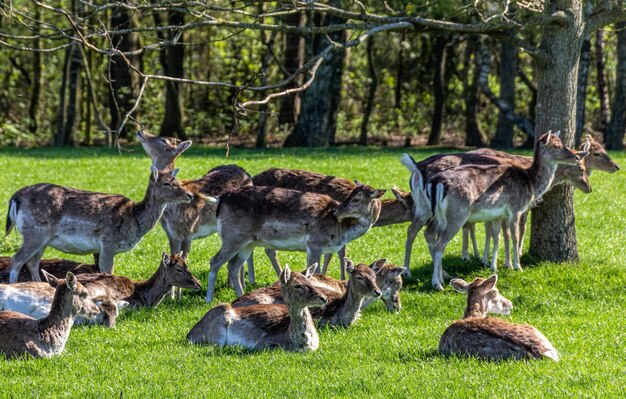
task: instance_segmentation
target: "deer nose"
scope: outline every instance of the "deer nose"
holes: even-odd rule
[[[190,202],[193,198],[193,194],[192,194],[188,192],[186,192],[186,196]]]
[[[325,296],[320,296],[319,298],[322,303],[323,305],[324,303],[324,305],[328,303],[328,298]]]
[[[138,132],[137,130],[137,137],[139,141],[142,141],[144,138],[143,133],[140,129]]]
[[[373,289],[372,294],[375,298],[380,298],[382,296],[382,292],[379,290],[374,290]]]
[[[621,168],[616,164],[614,164],[614,170],[617,171]]]

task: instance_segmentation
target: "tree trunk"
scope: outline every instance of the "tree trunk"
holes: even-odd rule
[[[590,58],[590,52],[591,44],[590,35],[586,34],[583,40],[581,50],[579,64],[576,105],[576,118],[575,145],[579,144],[581,139],[585,122],[585,108],[587,88],[588,77]],[[590,2],[586,4],[590,6]]]
[[[301,54],[300,45],[301,39],[300,35],[291,33],[284,33],[284,39],[283,66],[286,73],[290,75],[296,72],[300,66]],[[281,99],[278,119],[280,125],[284,125],[295,126],[297,120],[300,103],[300,97],[296,94],[284,96]],[[299,26],[302,19],[302,13],[293,13],[285,16],[284,21],[285,25],[290,26]],[[291,86],[296,87],[297,82]]]
[[[599,29],[596,33],[596,41],[595,45],[596,55],[597,83],[597,90],[600,106],[600,123],[597,129],[602,132],[605,143],[607,139],[606,135],[610,117],[610,113],[608,89],[606,74],[605,70],[606,60],[604,48],[604,37],[605,33],[604,29]]]
[[[268,32],[260,31],[261,41],[265,47],[265,51],[263,55],[260,71],[260,85],[264,87],[268,83],[267,78],[268,72],[272,58],[272,56],[276,32],[269,32],[269,37],[268,37]],[[266,144],[266,131],[268,108],[267,104],[259,108],[259,121],[255,146],[258,148],[263,148]],[[262,2],[259,8],[259,14],[263,13]]]
[[[480,126],[478,117],[479,105],[479,98],[480,94],[478,81],[480,76],[480,58],[478,54],[478,38],[474,36],[467,38],[467,44],[465,58],[467,77],[464,96],[465,106],[466,137],[464,145],[471,146],[482,147],[486,145],[487,140],[485,135]]]
[[[500,101],[505,102],[510,110],[515,110],[515,84],[517,52],[515,47],[502,41],[500,55],[500,94],[499,92]],[[497,128],[495,136],[491,142],[491,146],[498,148],[513,148],[514,124],[505,112],[500,111],[498,117]],[[513,31],[507,33],[513,35]]]
[[[315,79],[311,85],[302,95],[301,112],[294,130],[286,139],[284,146],[304,146],[315,147],[333,145],[336,127],[336,118],[341,97],[341,81],[343,70],[343,62],[345,54],[343,50],[332,51],[326,61],[319,67]],[[312,47],[313,53],[317,54],[330,44],[327,37],[336,42],[345,42],[345,31],[340,31],[314,37],[308,37],[307,40],[314,42],[306,44]],[[322,25],[343,23],[342,19],[327,15]],[[332,0],[329,5],[341,8],[342,0]]]
[[[67,110],[63,135],[63,141],[62,145],[66,146],[74,144],[74,131],[80,93],[80,77],[82,62],[80,51],[79,44],[73,44],[72,48],[69,69],[69,88]]]
[[[550,13],[560,12],[567,16],[567,20],[561,23],[544,24],[540,49],[546,55],[536,60],[536,68],[538,75],[538,95],[536,123],[536,140],[540,134],[549,130],[561,130],[561,139],[565,145],[570,147],[574,145],[576,101],[576,91],[578,76],[578,67],[583,37],[579,33],[583,30],[582,11],[582,2],[578,0],[556,0],[550,3]],[[531,240],[530,253],[539,260],[558,261],[577,261],[578,257],[573,200],[573,188],[569,185],[559,185],[546,194],[539,206],[532,211]]]
[[[377,70],[374,64],[373,55],[374,42],[373,37],[369,37],[367,45],[367,55],[368,75],[370,83],[366,103],[364,108],[359,144],[362,145],[367,145],[367,139],[368,125],[373,106],[375,96],[379,81]]]
[[[63,70],[59,92],[59,105],[56,117],[56,131],[54,135],[53,142],[53,146],[62,146],[63,144],[64,130],[66,114],[66,94],[67,82],[69,74],[69,67],[72,50],[75,46],[70,46],[66,48],[63,66]]]
[[[403,32],[401,37],[400,46],[398,57],[398,63],[396,73],[395,85],[394,90],[394,108],[398,110],[402,109],[401,108],[402,94],[402,86],[404,78],[404,48],[403,44],[406,39],[406,32]],[[400,125],[396,119],[396,126]]]
[[[446,55],[446,51],[447,37],[436,35],[434,39],[433,50],[434,59],[433,64],[434,73],[433,84],[434,106],[431,126],[431,130],[427,144],[430,145],[436,145],[440,144],[442,129],[443,114],[445,102],[445,96],[446,92],[445,83]]]
[[[616,77],[616,87],[611,109],[611,118],[606,131],[605,145],[607,149],[618,150],[625,149],[623,144],[626,125],[626,22],[622,22],[615,25],[617,33],[617,54]]]
[[[134,74],[129,66],[119,54],[110,57],[110,61],[111,86],[109,94],[109,107],[111,118],[111,130],[116,131],[119,127],[123,118],[132,108],[139,93],[139,78],[135,72]],[[131,29],[137,26],[136,22],[128,9],[120,7],[113,10],[111,14],[111,29],[116,30]],[[140,49],[139,35],[136,33],[127,33],[125,34],[115,34],[111,36],[111,39],[118,50],[125,53]],[[131,64],[138,67],[140,63],[140,56],[130,55],[126,57]],[[119,137],[124,139],[129,138],[128,133],[128,126],[124,127],[123,131],[119,132]]]
[[[36,51],[32,53],[33,59],[33,75],[29,109],[29,129],[30,133],[36,133],[38,128],[37,117],[39,106],[39,101],[41,90],[42,69],[41,66],[41,52]],[[40,46],[39,32],[41,16],[41,11],[40,7],[35,7],[34,14],[35,26],[35,30],[33,33],[35,36],[33,43],[33,48],[38,49]]]

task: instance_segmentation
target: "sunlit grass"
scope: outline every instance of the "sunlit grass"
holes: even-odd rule
[[[492,363],[472,359],[444,358],[436,353],[439,337],[448,324],[462,315],[465,298],[448,288],[443,294],[429,289],[431,265],[423,237],[417,237],[411,269],[417,278],[408,282],[402,294],[403,310],[397,314],[388,314],[380,302],[367,309],[357,325],[347,330],[322,330],[319,351],[312,353],[259,352],[188,345],[184,338],[189,329],[207,310],[203,292],[185,292],[182,302],[165,301],[158,308],[121,314],[116,328],[78,327],[73,330],[63,355],[49,360],[0,360],[0,397],[121,397],[245,397],[568,397],[616,397],[626,395],[625,323],[626,275],[624,265],[626,230],[626,184],[621,172],[611,175],[595,172],[591,178],[594,190],[590,195],[575,194],[580,264],[527,264],[524,272],[500,271],[499,289],[516,305],[509,320],[536,325],[561,352],[561,363],[545,361]],[[8,198],[20,187],[39,182],[51,182],[79,188],[123,194],[137,200],[142,197],[148,180],[150,160],[137,146],[131,153],[100,149],[32,150],[0,149],[0,217],[6,214]],[[300,150],[233,150],[227,160],[223,150],[195,147],[179,158],[180,178],[196,178],[218,164],[237,163],[253,174],[274,166],[306,169],[358,179],[382,189],[395,184],[407,190],[408,174],[398,160],[402,150],[359,149]],[[402,262],[406,226],[392,226],[372,230],[349,246],[349,255],[357,262],[370,262],[383,256],[398,264]],[[161,252],[168,248],[166,236],[158,225],[132,252],[116,256],[116,272],[134,278],[147,278],[157,267]],[[454,238],[443,261],[449,273],[468,279],[490,273],[476,261],[467,263],[460,260],[460,237]],[[209,260],[219,247],[219,238],[215,236],[194,243],[188,264],[205,286]],[[276,280],[267,258],[257,249],[256,260],[259,287]],[[235,298],[222,270],[218,279],[216,302]],[[1,255],[12,255],[21,241],[15,232],[0,242]],[[304,253],[280,253],[280,260],[298,269],[304,267]],[[87,261],[91,258],[71,256],[48,250],[46,257],[60,256]],[[622,165],[626,164],[626,153],[611,154]],[[432,153],[413,150],[415,158],[422,158]],[[338,275],[336,260],[332,261],[332,275]]]

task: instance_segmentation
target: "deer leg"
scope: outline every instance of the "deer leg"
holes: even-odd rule
[[[205,299],[206,303],[209,303],[213,300],[216,280],[217,279],[217,275],[222,265],[228,261],[236,255],[241,247],[241,245],[231,245],[225,246],[223,242],[223,244],[219,251],[214,255],[210,261],[210,270],[208,278],[207,293]]]
[[[523,212],[525,213],[521,214],[518,220],[519,229],[518,230],[519,232],[518,237],[518,256],[521,258],[523,250],[524,237],[526,228],[526,224],[528,215],[529,212]]]
[[[489,266],[490,241],[491,239],[491,222],[486,222],[485,225],[485,242],[483,255],[482,260],[483,265],[488,266]]]
[[[22,267],[32,258],[36,256],[38,252],[46,249],[46,244],[41,242],[28,242],[25,240],[26,234],[23,234],[24,240],[22,245],[12,258],[11,261],[9,282],[14,283],[18,281]],[[38,269],[38,262],[32,266],[37,268],[36,273],[32,275],[32,280],[40,282],[41,280]],[[30,266],[28,270],[32,270]]]
[[[243,265],[247,259],[248,259],[254,248],[253,246],[248,246],[242,250],[228,262],[228,268],[229,280],[231,280],[237,297],[243,296],[244,292],[243,284],[241,284],[241,280],[238,278],[243,271]]]
[[[462,229],[462,252],[461,259],[464,261],[469,261],[470,259],[468,249],[470,229],[473,224],[469,224],[464,225]]]
[[[279,277],[282,272],[281,266],[280,265],[278,261],[277,251],[272,249],[266,248],[265,247],[265,252],[269,259],[278,277]]]
[[[493,251],[491,264],[490,269],[493,272],[497,272],[497,263],[499,239],[500,235],[499,233],[500,227],[500,221],[494,221],[490,223],[491,227],[491,234],[493,237]]]
[[[33,257],[26,262],[26,264],[30,272],[33,281],[41,281],[40,274],[39,265],[40,261],[44,254],[46,248],[42,248],[41,250],[36,253]],[[39,280],[35,279],[35,276],[39,277]]]
[[[504,222],[502,224],[502,231],[504,239],[504,267],[507,268],[512,268],[510,254],[510,230],[508,226],[508,223]]]
[[[246,260],[248,273],[248,281],[251,285],[256,283],[255,271],[254,266],[254,256],[253,251],[252,251],[248,259]]]
[[[405,271],[402,273],[406,276],[411,276],[410,269],[412,246],[417,235],[425,223],[420,219],[414,219],[410,224],[407,230],[407,238],[405,244],[405,252],[404,263]]]
[[[308,246],[306,247],[307,259],[307,268],[312,265],[316,263],[317,263],[319,268],[319,266],[320,258],[322,254],[322,252],[320,248],[316,248]]]
[[[96,265],[99,265],[99,261],[100,255],[99,253],[94,253],[93,255],[94,263],[92,264]]]
[[[475,259],[476,258],[480,258],[480,253],[478,249],[476,237],[475,232],[475,224],[471,224],[470,233],[470,238],[472,242],[473,250]]]
[[[113,264],[113,259],[115,254],[110,250],[104,247],[100,250],[99,260],[99,264],[98,264],[100,272],[109,274],[113,274],[114,265]]]
[[[519,215],[515,215],[514,217],[509,220],[509,227],[511,234],[512,243],[513,249],[513,266],[515,270],[522,271],[519,259],[518,232],[518,225]]]
[[[338,254],[340,266],[341,274],[345,276],[346,268],[346,264],[345,260],[346,252],[347,251],[346,246],[341,247],[339,250],[337,254]]]
[[[321,273],[326,275],[328,267],[332,259],[332,253],[330,254],[324,254],[324,260],[322,268],[321,269]],[[320,273],[320,267],[319,264],[316,270],[316,273]],[[340,259],[340,265],[341,263],[341,257]]]

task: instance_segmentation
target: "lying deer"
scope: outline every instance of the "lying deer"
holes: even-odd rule
[[[160,171],[172,171],[174,168],[176,158],[190,147],[192,143],[191,141],[181,141],[178,139],[171,137],[164,137],[156,136],[141,130],[137,132],[137,138],[144,150],[151,158],[153,167]]]
[[[316,307],[325,305],[328,301],[318,288],[311,283],[311,278],[318,265],[314,263],[305,273],[291,272],[287,265],[282,272],[279,279],[281,284],[282,296],[285,300],[285,304],[253,305],[233,308],[230,304],[224,303],[216,306],[207,312],[204,316],[191,330],[187,336],[187,340],[194,344],[206,343],[223,346],[236,345],[255,350],[270,348],[277,348],[296,351],[315,351],[319,345],[319,337],[308,307]]]
[[[272,168],[255,175],[252,179],[254,186],[279,187],[301,191],[318,193],[327,195],[340,202],[346,199],[357,185],[348,179],[302,170]],[[373,227],[407,222],[411,220],[411,212],[405,203],[410,197],[410,193],[403,192],[396,188],[391,188],[396,200],[389,199],[382,201],[380,215]],[[266,253],[275,269],[279,274],[280,268],[275,250],[266,249]],[[345,248],[341,248],[338,252],[340,261],[341,279],[345,279],[345,265],[343,261],[345,254]],[[322,273],[326,273],[332,254],[325,254]]]
[[[512,307],[511,302],[500,294],[495,286],[497,281],[497,275],[493,275],[487,279],[477,278],[469,284],[461,279],[454,279],[449,283],[456,291],[468,294],[467,305],[463,318],[451,324],[444,332],[439,343],[439,351],[446,355],[471,356],[493,360],[510,359],[549,358],[555,361],[559,360],[558,353],[548,339],[533,326],[522,324],[514,324],[502,319],[487,317],[488,313],[508,315]]]
[[[401,308],[401,301],[399,292],[403,285],[401,275],[404,271],[404,267],[398,267],[391,264],[385,264],[387,259],[381,259],[372,263],[369,267],[375,274],[376,282],[382,293],[380,297],[388,311],[399,311]],[[279,282],[271,286],[254,290],[236,299],[232,302],[232,306],[246,306],[256,304],[282,304],[284,301],[281,295],[281,287]],[[346,280],[337,280],[329,276],[321,274],[314,274],[311,278],[311,283],[322,290],[329,300],[331,302],[344,295],[347,289],[348,285]],[[367,296],[362,300],[361,310],[365,308],[375,301],[375,297]]]
[[[41,259],[39,265],[41,270],[53,275],[58,278],[63,278],[67,272],[71,272],[75,275],[89,273],[96,273],[100,271],[96,265],[85,264],[71,260],[54,258],[56,259]],[[0,257],[0,284],[9,284],[11,257]],[[33,280],[29,270],[23,267],[18,276],[18,282],[28,282]]]
[[[208,287],[206,298],[207,303],[212,302],[217,274],[222,265],[228,261],[229,280],[235,288],[237,296],[243,295],[243,288],[237,276],[238,271],[255,247],[260,246],[276,250],[307,251],[307,264],[318,264],[321,254],[336,252],[349,242],[365,234],[375,222],[380,212],[380,197],[386,192],[366,185],[358,185],[344,201],[339,203],[326,195],[280,188],[251,186],[225,194],[220,200],[217,212],[217,223],[222,243],[220,250],[211,260]]]
[[[443,276],[442,259],[444,250],[449,242],[465,223],[485,222],[506,219],[511,233],[513,252],[513,265],[516,270],[521,270],[518,253],[518,232],[516,227],[520,217],[537,198],[544,194],[553,180],[557,164],[561,163],[576,164],[580,158],[573,152],[562,144],[558,136],[548,132],[540,137],[535,148],[533,163],[528,169],[515,164],[490,166],[468,165],[443,171],[430,179],[426,191],[432,200],[433,218],[428,224],[425,234],[434,265],[432,284],[437,290],[443,290]],[[494,252],[497,252],[497,237],[494,241]]]
[[[99,270],[106,273],[113,273],[113,259],[116,254],[131,250],[156,223],[167,205],[190,201],[193,197],[176,179],[177,170],[170,172],[163,172],[153,169],[144,199],[139,203],[120,195],[105,194],[74,189],[50,184],[38,184],[20,189],[11,197],[7,218],[6,231],[7,235],[14,226],[24,239],[22,245],[12,259],[10,277],[10,283],[16,282],[22,266],[26,263],[34,281],[41,281],[39,274],[39,262],[45,250],[49,246],[63,252],[78,254],[99,253]],[[214,202],[215,198],[208,198]]]
[[[0,311],[0,352],[9,357],[14,357],[26,354],[36,357],[49,357],[59,354],[63,351],[76,315],[85,314],[95,317],[100,311],[87,291],[76,279],[72,273],[68,273],[65,280],[61,280],[56,288],[50,312],[46,317],[38,320],[20,313],[8,311]]]
[[[9,311],[18,312],[38,320],[39,319],[46,317],[50,312],[55,293],[55,289],[58,285],[58,279],[42,270],[42,273],[46,276],[47,282],[20,282],[8,285],[6,284],[0,284],[0,311]],[[108,327],[113,327],[120,310],[129,304],[125,301],[118,302],[107,296],[92,297],[99,309],[99,313],[94,319],[91,314],[78,314],[74,316],[74,324],[102,324]]]

